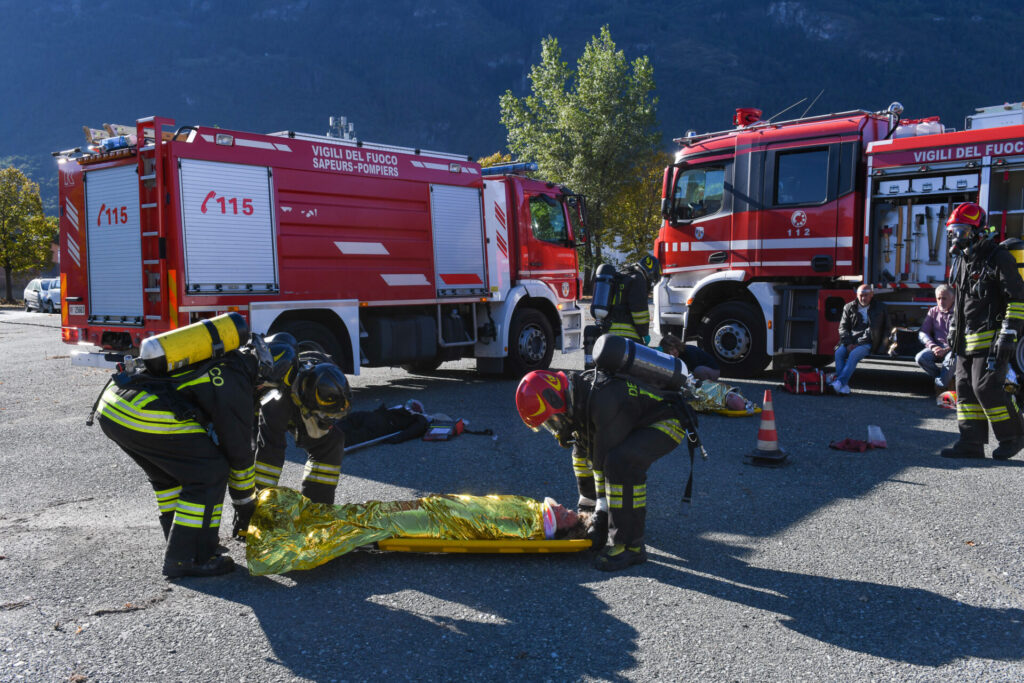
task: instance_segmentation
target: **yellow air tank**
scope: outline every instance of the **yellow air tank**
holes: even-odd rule
[[[204,360],[221,356],[238,348],[249,340],[250,333],[246,321],[240,314],[232,312],[207,319],[145,339],[140,346],[140,357],[149,371],[155,374],[166,374]]]
[[[1017,263],[1018,270],[1024,279],[1024,240],[1017,238],[1010,238],[1001,243],[1013,256]]]

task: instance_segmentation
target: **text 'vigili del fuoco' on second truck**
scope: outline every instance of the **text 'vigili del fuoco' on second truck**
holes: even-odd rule
[[[172,119],[140,119],[135,126],[107,127],[107,135],[87,129],[93,146],[58,153],[63,341],[100,347],[100,352],[74,352],[73,363],[105,366],[132,352],[149,336],[224,312],[241,312],[256,333],[286,332],[322,345],[346,371],[358,373],[360,366],[398,366],[427,371],[448,360],[473,357],[481,371],[519,374],[549,366],[555,348],[568,353],[581,347],[580,278],[575,247],[583,238],[583,199],[563,187],[525,177],[511,167],[483,169],[468,157],[289,131],[265,135],[196,126],[175,128]]]
[[[883,112],[853,111],[779,122],[762,120],[759,109],[738,109],[731,130],[677,138],[680,149],[665,173],[662,198],[663,225],[654,246],[664,270],[654,295],[656,331],[684,335],[718,357],[724,374],[750,377],[774,360],[785,365],[800,359],[820,364],[830,361],[837,342],[840,314],[860,283],[872,284],[885,313],[884,335],[872,343],[876,357],[911,359],[920,348],[916,332],[928,308],[935,305],[934,288],[948,279],[951,265],[944,222],[958,204],[977,201],[988,213],[1000,240],[1024,237],[1024,112],[1021,102],[976,110],[962,132],[946,128],[934,117],[913,120],[901,118],[903,107],[896,102]],[[1020,263],[1023,245],[1011,248]],[[1018,368],[1024,364],[1018,347]]]

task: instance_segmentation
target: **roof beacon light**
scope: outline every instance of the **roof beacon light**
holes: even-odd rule
[[[760,121],[763,113],[760,109],[748,107],[737,108],[734,115],[733,124],[738,127],[742,127],[751,125]]]

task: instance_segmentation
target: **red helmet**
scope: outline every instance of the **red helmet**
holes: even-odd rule
[[[970,201],[957,206],[950,214],[946,223],[946,228],[955,249],[963,250],[976,240],[984,236],[987,223],[987,217],[985,211],[977,204]]]
[[[553,372],[545,370],[536,370],[525,375],[518,386],[515,399],[517,409],[525,424],[535,431],[550,421],[558,422],[565,418],[567,402],[566,396],[569,386],[568,377],[562,372]]]

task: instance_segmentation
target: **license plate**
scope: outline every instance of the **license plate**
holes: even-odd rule
[[[85,316],[85,308],[84,304],[69,304],[69,315],[76,316]]]

